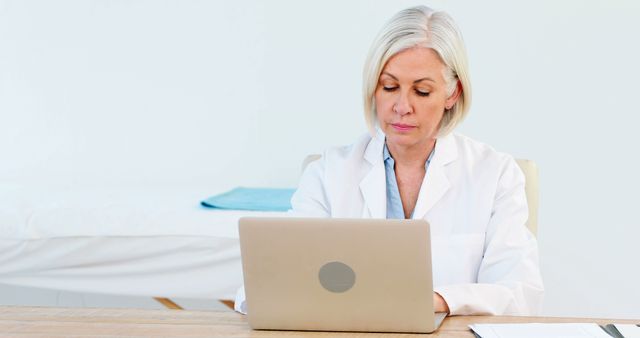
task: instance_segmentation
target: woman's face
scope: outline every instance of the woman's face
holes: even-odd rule
[[[452,95],[448,95],[447,85],[444,78],[444,71],[446,67],[436,52],[429,48],[415,47],[401,52],[390,58],[383,69],[374,95],[379,125],[387,137],[387,143],[392,147],[410,148],[427,146],[436,138],[445,108],[451,107],[456,101],[459,95],[458,87]]]

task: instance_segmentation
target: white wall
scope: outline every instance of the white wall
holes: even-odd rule
[[[55,182],[73,185],[128,185],[295,186],[302,157],[330,146],[352,142],[365,128],[361,115],[360,76],[365,53],[378,29],[393,13],[418,1],[126,1],[0,1],[0,182]],[[541,170],[541,201],[539,240],[542,268],[547,287],[545,313],[550,315],[640,318],[640,273],[638,269],[640,222],[637,211],[640,163],[637,158],[639,109],[632,103],[638,94],[640,5],[637,1],[450,1],[430,1],[432,6],[449,10],[462,28],[469,52],[474,90],[473,110],[460,131],[516,156],[536,159]]]

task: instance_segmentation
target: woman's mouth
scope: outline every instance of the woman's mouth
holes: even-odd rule
[[[416,126],[404,124],[394,124],[392,123],[391,125],[395,130],[404,132],[413,130]]]

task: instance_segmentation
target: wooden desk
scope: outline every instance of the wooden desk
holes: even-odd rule
[[[447,318],[440,329],[432,335],[396,334],[278,331],[254,331],[250,329],[244,316],[231,311],[186,311],[164,310],[67,308],[22,307],[0,306],[0,337],[70,337],[102,337],[106,336],[139,337],[337,337],[407,337],[418,336],[441,337],[474,337],[466,326],[473,323],[512,323],[535,322],[565,322],[630,323],[634,324],[638,321],[626,320],[571,318],[469,316]]]

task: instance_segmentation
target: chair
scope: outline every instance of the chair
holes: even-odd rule
[[[529,212],[529,218],[525,224],[535,237],[537,235],[538,217],[538,169],[536,164],[534,161],[525,159],[515,159],[521,169],[525,177],[525,190]],[[322,156],[318,154],[312,154],[305,158],[302,165],[302,172],[306,168],[308,164],[320,158]]]
[[[516,159],[517,164],[519,165],[525,177],[525,190],[529,212],[529,217],[526,223],[526,225],[533,235],[537,236],[538,220],[539,190],[539,174],[537,165],[534,161],[525,159]]]

